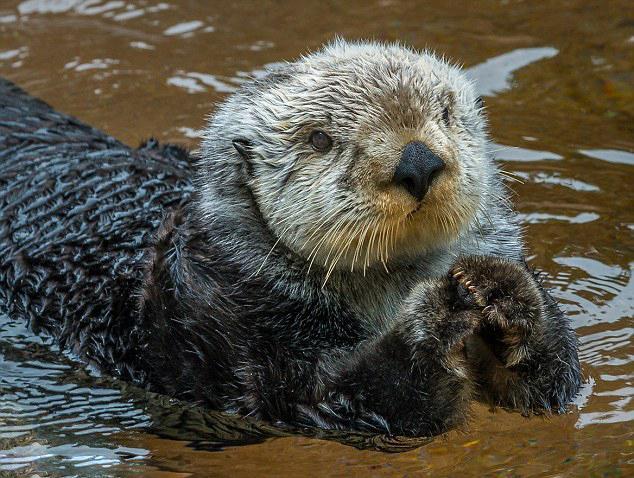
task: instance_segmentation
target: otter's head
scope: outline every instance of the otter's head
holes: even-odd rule
[[[198,181],[203,206],[224,195],[225,202],[249,201],[276,239],[309,262],[331,270],[343,267],[359,269],[420,256],[431,249],[448,245],[473,223],[477,212],[483,207],[491,166],[486,153],[485,122],[473,87],[458,69],[430,54],[416,52],[401,46],[337,41],[322,50],[273,69],[229,98],[211,118],[203,145]]]

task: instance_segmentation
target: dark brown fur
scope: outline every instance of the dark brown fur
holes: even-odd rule
[[[154,390],[230,412],[298,425],[422,435],[440,433],[464,421],[472,397],[477,393],[495,403],[526,411],[563,410],[579,388],[580,376],[575,336],[551,297],[522,263],[508,259],[485,257],[460,258],[453,272],[418,283],[418,263],[394,263],[389,275],[380,268],[369,268],[367,278],[358,274],[355,288],[337,289],[338,271],[324,286],[325,269],[314,268],[308,275],[308,265],[280,244],[261,273],[250,272],[275,240],[245,183],[230,184],[218,200],[235,201],[239,189],[242,208],[250,208],[249,223],[218,208],[199,215],[200,191],[192,187],[190,157],[181,150],[151,142],[136,151],[38,101],[0,79],[0,303],[12,318],[28,320],[33,328],[54,334],[60,343],[103,370]],[[395,282],[409,295],[382,327],[371,327],[370,316],[352,305],[351,294],[386,294],[384,287]],[[513,246],[519,241],[509,217],[499,213],[498,223],[481,233]],[[420,262],[435,260],[433,251]]]

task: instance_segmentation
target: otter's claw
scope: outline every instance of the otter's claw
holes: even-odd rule
[[[454,268],[451,272],[452,277],[470,293],[473,298],[475,302],[479,307],[483,307],[486,305],[486,301],[484,297],[479,293],[475,285],[473,285],[473,281],[469,278],[470,276],[466,274],[464,270],[460,268]]]
[[[527,342],[541,314],[543,300],[532,274],[520,264],[503,259],[491,257],[467,257],[460,260],[458,265],[452,268],[451,275],[470,295],[474,303],[480,308],[483,319],[481,329],[495,337],[497,347],[507,366],[518,364],[528,353]]]
[[[453,269],[451,273],[453,277],[457,280],[464,276],[464,271],[461,269]]]

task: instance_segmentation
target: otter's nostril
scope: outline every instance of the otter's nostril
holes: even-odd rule
[[[401,159],[396,168],[393,179],[394,184],[404,187],[414,198],[420,201],[425,195],[432,181],[440,172],[446,164],[422,142],[414,141],[407,144],[402,153]]]
[[[445,166],[444,161],[437,156],[432,150],[419,141],[413,141],[405,146],[399,162],[394,173],[394,184],[402,187],[419,201],[423,199],[432,181],[442,170]]]
[[[428,181],[428,187],[431,186],[436,179],[439,175],[443,168],[439,168],[441,169],[436,170],[430,174]]]
[[[406,177],[401,180],[400,185],[402,185],[410,194],[415,195],[418,187],[418,185],[415,179],[410,177]]]

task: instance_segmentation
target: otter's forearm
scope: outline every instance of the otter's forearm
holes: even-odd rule
[[[581,383],[576,338],[565,316],[561,313],[552,297],[545,291],[537,278],[525,264],[492,257],[468,257],[460,259],[452,271],[452,275],[469,293],[472,309],[480,312],[482,319],[477,335],[468,341],[467,355],[476,372],[483,396],[496,404],[519,409],[525,412],[544,410],[561,410],[575,395]]]
[[[578,357],[576,336],[569,326],[569,322],[559,309],[552,297],[546,291],[541,290],[544,301],[544,306],[517,358],[516,364],[506,366],[498,360],[495,364],[488,363],[485,367],[481,359],[479,368],[484,394],[493,403],[518,409],[526,412],[544,410],[563,411],[566,404],[572,400],[577,392],[581,383],[581,375]],[[502,346],[496,339],[493,346],[494,350]]]
[[[415,303],[420,299],[414,299],[404,314],[391,329],[381,336],[363,344],[353,351],[324,359],[320,365],[318,386],[312,403],[299,405],[301,422],[327,428],[347,428],[385,432],[407,435],[432,435],[440,433],[464,421],[472,390],[472,384],[468,376],[463,346],[464,339],[472,333],[477,324],[477,312],[452,310],[445,301],[450,294],[443,290],[447,283],[418,294],[426,299],[421,306]]]
[[[394,331],[358,351],[335,365],[336,369],[324,373],[325,384],[313,403],[300,405],[299,410],[302,422],[324,428],[339,428],[386,432],[405,435],[436,435],[462,422],[471,393],[470,382],[456,370],[447,368],[429,345],[421,345],[413,349],[401,334],[405,331]]]

